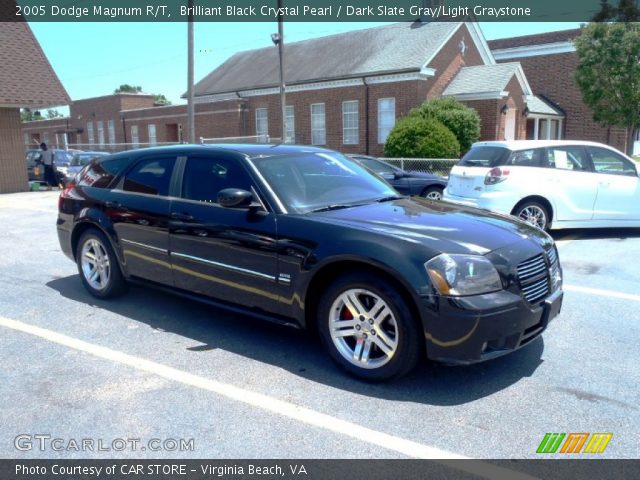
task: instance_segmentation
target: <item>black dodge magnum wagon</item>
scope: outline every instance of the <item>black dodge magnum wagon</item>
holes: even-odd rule
[[[123,293],[128,282],[143,282],[228,309],[285,324],[317,330],[331,357],[347,371],[366,380],[382,380],[408,373],[422,357],[455,365],[484,361],[513,351],[537,338],[562,308],[562,272],[553,240],[543,231],[514,219],[466,207],[423,199],[407,199],[361,166],[338,153],[325,149],[300,146],[232,145],[209,146],[193,145],[135,150],[98,159],[86,166],[60,196],[57,226],[62,251],[77,263],[81,280],[90,293],[103,299]]]

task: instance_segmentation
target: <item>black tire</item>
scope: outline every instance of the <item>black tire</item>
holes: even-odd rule
[[[92,228],[83,232],[78,242],[76,252],[76,262],[82,283],[92,296],[103,299],[112,298],[123,294],[127,288],[127,282],[123,275],[117,258],[109,241],[102,231]],[[93,255],[93,269],[89,255]],[[94,272],[97,278],[92,279]],[[106,262],[101,260],[106,257]]]
[[[423,355],[423,336],[420,329],[404,299],[394,287],[382,278],[373,274],[353,273],[340,278],[333,283],[321,297],[318,309],[317,325],[321,339],[331,358],[341,367],[352,375],[368,381],[384,381],[404,375],[414,368]],[[354,317],[349,308],[343,300],[347,294],[355,296],[363,310],[363,315]],[[353,328],[337,327],[335,320],[354,322]],[[336,332],[346,333],[335,338]],[[393,352],[384,352],[381,346]],[[362,361],[367,351],[366,361]],[[359,359],[354,359],[357,351]],[[345,334],[352,331],[353,335]],[[388,307],[388,313],[383,307]],[[347,320],[342,319],[346,315]]]
[[[424,198],[430,199],[436,201],[441,201],[443,194],[443,187],[437,186],[431,186],[426,188],[422,191],[420,196]]]
[[[513,210],[512,214],[521,220],[537,227],[544,231],[548,231],[549,229],[551,218],[547,207],[537,201],[526,201],[517,205]]]

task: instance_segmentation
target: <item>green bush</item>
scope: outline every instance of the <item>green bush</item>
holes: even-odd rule
[[[418,116],[424,118],[433,118],[438,120],[444,124],[456,137],[459,143],[462,153],[466,153],[470,148],[473,143],[478,141],[480,136],[480,118],[477,112],[473,109],[466,106],[453,98],[450,97],[446,98],[439,98],[428,101],[424,103],[410,112],[409,116]]]
[[[454,134],[442,123],[432,118],[424,118],[417,116],[410,116],[398,121],[388,136],[384,149],[384,155],[388,157],[405,158],[458,158],[460,154],[460,145]]]

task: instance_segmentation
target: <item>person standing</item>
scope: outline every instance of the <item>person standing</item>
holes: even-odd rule
[[[47,145],[43,141],[40,145],[42,151],[41,154],[41,161],[44,166],[44,180],[47,185],[47,190],[51,190],[53,186],[57,186],[58,184],[56,170],[55,171],[54,152],[48,149]]]

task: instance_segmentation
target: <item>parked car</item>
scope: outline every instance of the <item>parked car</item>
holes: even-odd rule
[[[447,184],[447,179],[443,177],[432,174],[414,171],[406,171],[374,157],[363,155],[350,154],[346,155],[371,171],[381,176],[399,192],[406,195],[416,195],[435,200],[441,200],[443,191]]]
[[[570,228],[613,227],[640,227],[640,180],[635,162],[614,148],[602,144],[582,141],[503,141],[476,143],[452,170],[443,198],[447,201],[513,215],[544,230]]]
[[[72,180],[78,172],[80,172],[91,160],[109,155],[109,152],[95,151],[79,151],[74,153],[71,160],[69,166],[65,168],[65,181],[67,182]]]
[[[519,221],[472,208],[402,196],[374,174],[339,153],[320,148],[283,145],[184,145],[123,152],[99,159],[87,165],[60,195],[57,228],[62,251],[77,264],[82,283],[91,294],[102,299],[122,294],[129,282],[143,283],[241,313],[297,327],[317,329],[331,357],[348,372],[365,379],[382,380],[408,373],[424,355],[440,362],[466,364],[502,356],[535,340],[560,311],[562,300],[562,272],[553,240],[545,232]]]
[[[28,180],[31,181],[43,181],[44,177],[44,168],[41,162],[41,149],[31,149],[26,152],[25,158],[27,166]],[[60,183],[64,184],[66,173],[72,159],[72,154],[68,151],[61,149],[53,149],[54,155],[54,160],[58,176]],[[40,174],[36,175],[36,168],[37,166]]]

